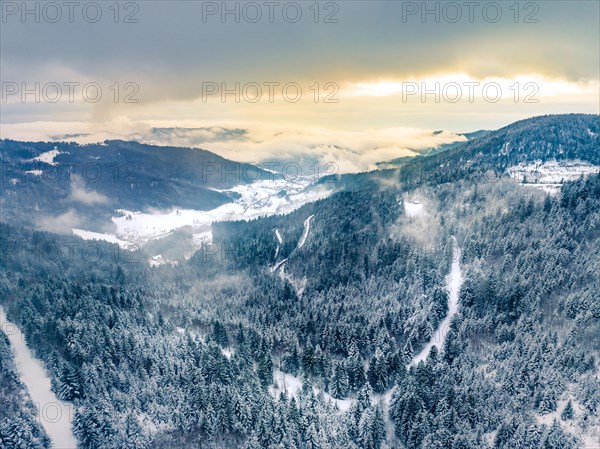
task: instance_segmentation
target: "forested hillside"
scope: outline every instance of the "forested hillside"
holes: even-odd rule
[[[46,214],[53,216],[74,210],[94,223],[105,217],[109,222],[116,209],[139,210],[176,207],[203,210],[209,210],[231,201],[230,197],[214,189],[227,189],[239,184],[247,184],[256,179],[273,179],[279,176],[256,167],[228,160],[206,150],[148,145],[136,142],[118,141],[107,141],[101,144],[82,145],[66,142],[20,142],[9,140],[0,140],[0,179],[3,188],[2,199],[3,220],[11,223],[26,224]]]
[[[7,248],[0,267],[0,300],[11,320],[21,327],[33,352],[50,370],[56,393],[76,406],[74,429],[81,448],[332,449],[572,449],[600,447],[600,382],[598,376],[600,317],[600,174],[565,183],[557,196],[520,185],[499,171],[490,178],[483,164],[432,173],[422,181],[397,179],[384,185],[374,179],[284,215],[213,225],[213,243],[202,248],[186,263],[148,268],[142,251],[132,254],[107,243],[97,243],[106,257],[94,258],[77,250],[78,240],[1,224],[0,246]],[[28,432],[42,445],[28,407],[19,407],[22,418],[7,425],[0,413],[0,439],[7,448],[21,448],[13,436]],[[435,331],[449,312],[448,275],[457,241],[463,280],[457,310],[449,328]],[[586,118],[566,117],[563,123],[578,130],[555,135],[559,146],[567,146],[572,136],[581,136],[577,158],[590,151],[597,137],[580,131],[590,126]],[[21,386],[15,381],[9,355],[0,341],[2,366],[0,390],[13,411]],[[424,362],[413,364],[415,355],[442,332],[442,345],[433,348]],[[512,140],[521,142],[532,132],[526,123],[518,123]],[[545,127],[555,119],[543,118],[531,125]],[[484,135],[479,145],[492,145],[491,134]]]

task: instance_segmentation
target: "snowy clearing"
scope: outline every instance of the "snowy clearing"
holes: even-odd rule
[[[596,166],[584,161],[576,160],[565,160],[563,161],[548,161],[543,163],[539,161],[529,164],[522,163],[518,165],[508,168],[507,172],[511,178],[523,185],[538,188],[550,193],[557,193],[564,182],[575,180],[583,176],[594,174],[600,172],[600,166]]]
[[[282,392],[289,398],[293,397],[297,399],[298,397],[298,392],[301,390],[303,383],[302,379],[291,374],[283,372],[275,369],[273,377],[276,384],[269,387],[269,392],[273,398],[277,399]],[[323,396],[327,402],[337,406],[341,413],[348,410],[354,401],[352,398],[340,399],[335,399],[327,393],[323,392]],[[313,387],[314,394],[319,394],[320,389],[314,386]]]
[[[117,244],[122,248],[131,250],[136,249],[136,245],[126,241],[119,239],[116,235],[110,234],[98,233],[75,228],[72,230],[73,234],[85,240],[99,240]]]
[[[408,217],[415,217],[419,216],[424,215],[424,205],[418,201],[416,200],[414,201],[403,201],[405,213]]]
[[[41,162],[43,163],[54,166],[58,165],[58,163],[54,162],[54,158],[58,155],[64,153],[60,151],[59,151],[57,147],[55,145],[54,149],[43,153],[36,157],[30,160],[33,161]]]
[[[293,397],[297,397],[297,392],[301,389],[302,385],[302,380],[299,378],[291,374],[285,373],[279,370],[275,370],[273,377],[276,384],[269,387],[269,391],[273,398],[277,399],[281,393],[285,393],[289,398]]]
[[[32,400],[38,411],[38,418],[45,431],[52,440],[52,448],[61,449],[74,449],[78,446],[72,431],[72,423],[74,412],[72,405],[59,400],[51,390],[51,381],[47,373],[39,360],[35,359],[26,344],[25,339],[18,327],[7,320],[4,309],[0,305],[0,323],[3,323],[2,329],[7,335],[14,353],[16,367],[21,381],[26,387]]]
[[[201,234],[206,238],[210,238],[210,231],[212,222],[247,220],[269,215],[289,213],[307,203],[327,197],[332,192],[321,186],[307,189],[311,181],[290,183],[284,180],[278,180],[270,181],[266,180],[247,185],[239,185],[229,190],[221,192],[231,192],[241,195],[232,202],[209,211],[174,209],[167,211],[134,212],[123,210],[117,211],[122,215],[111,219],[117,227],[116,237],[124,241],[142,244],[148,241],[169,235],[173,230],[187,226],[191,226],[197,235]]]

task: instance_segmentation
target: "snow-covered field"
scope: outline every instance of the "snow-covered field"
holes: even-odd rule
[[[49,165],[55,166],[59,164],[55,162],[54,163],[54,158],[63,152],[59,151],[57,147],[55,145],[54,149],[43,153],[36,157],[30,160],[45,163]]]
[[[403,201],[405,213],[408,217],[414,217],[418,216],[423,215],[424,211],[424,207],[423,204],[416,200],[412,201]]]
[[[507,172],[511,178],[524,185],[539,188],[550,193],[554,193],[558,191],[564,182],[578,179],[580,177],[600,172],[600,166],[596,166],[584,161],[574,160],[565,160],[563,161],[548,161],[543,163],[539,161],[529,164],[522,163],[516,166],[508,168]]]
[[[121,248],[126,249],[134,249],[135,245],[129,242],[119,239],[116,235],[103,233],[98,233],[75,228],[71,230],[75,235],[85,240],[101,240],[109,242],[118,244]]]
[[[310,186],[313,178],[308,177],[294,180],[263,180],[247,185],[239,185],[227,190],[219,190],[225,193],[234,193],[237,197],[232,202],[209,211],[204,211],[185,209],[158,210],[143,212],[138,211],[118,210],[119,216],[113,217],[112,221],[116,226],[116,235],[95,233],[75,228],[73,232],[83,238],[106,240],[120,245],[125,248],[132,248],[131,244],[142,245],[151,240],[166,236],[176,229],[189,226],[194,234],[194,244],[198,245],[212,241],[211,224],[216,222],[253,219],[263,216],[289,213],[307,203],[327,197],[332,191],[323,186]]]
[[[167,235],[174,230],[186,226],[191,226],[197,236],[202,235],[202,240],[211,241],[210,227],[213,222],[245,220],[277,214],[289,213],[305,204],[328,196],[331,192],[324,187],[315,187],[307,190],[310,180],[292,183],[285,180],[264,180],[248,185],[239,185],[229,190],[222,192],[234,192],[241,196],[232,202],[209,211],[188,210],[176,209],[167,211],[135,212],[123,210],[118,211],[122,216],[111,219],[117,227],[116,236],[120,239],[129,242],[143,243]]]
[[[414,357],[409,366],[413,366],[426,359],[432,347],[436,346],[439,351],[443,347],[450,325],[452,319],[458,310],[459,291],[463,281],[462,273],[460,265],[460,250],[455,238],[454,241],[453,259],[450,273],[447,278],[446,288],[448,293],[448,314],[440,324],[429,342],[421,352]]]
[[[21,381],[26,387],[32,400],[38,411],[38,418],[41,425],[52,440],[52,448],[59,449],[76,449],[77,443],[72,431],[72,422],[75,410],[72,405],[58,399],[51,389],[51,381],[46,371],[39,360],[35,359],[25,342],[25,338],[17,326],[7,321],[4,309],[0,305],[0,321],[1,327],[9,339],[15,358],[16,367]]]

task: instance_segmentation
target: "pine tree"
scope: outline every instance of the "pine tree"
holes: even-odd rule
[[[572,402],[570,399],[561,414],[561,419],[564,421],[572,420],[574,417],[574,411],[573,407]]]
[[[387,389],[388,383],[388,369],[386,359],[382,351],[378,347],[371,361],[367,374],[368,379],[374,391],[378,393],[381,393]]]
[[[348,375],[345,367],[343,363],[337,363],[334,369],[333,375],[331,380],[330,389],[331,393],[334,398],[341,399],[345,398],[348,393],[349,383]]]

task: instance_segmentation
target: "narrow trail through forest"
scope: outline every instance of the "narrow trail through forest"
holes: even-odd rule
[[[72,431],[72,422],[74,410],[71,404],[59,400],[51,389],[51,381],[41,362],[35,358],[26,344],[24,336],[18,327],[7,320],[5,310],[0,305],[0,322],[2,329],[9,339],[15,358],[15,363],[20,380],[26,387],[32,400],[38,411],[38,418],[47,435],[52,439],[51,449],[77,449],[77,443]]]
[[[439,325],[428,344],[414,357],[408,366],[414,366],[427,358],[432,347],[435,346],[440,350],[442,349],[453,317],[455,316],[458,310],[459,292],[462,285],[463,279],[460,263],[461,251],[455,237],[453,237],[453,259],[450,273],[448,274],[446,282],[446,289],[448,293],[448,314]]]

